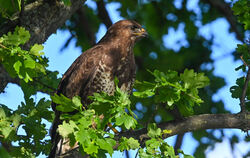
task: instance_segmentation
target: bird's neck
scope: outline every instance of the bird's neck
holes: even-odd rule
[[[135,42],[135,40],[133,39],[129,39],[126,37],[118,37],[120,38],[115,37],[107,39],[105,36],[104,38],[99,41],[98,44],[102,44],[107,45],[113,49],[117,50],[119,52],[123,55],[127,56],[128,55],[133,55],[133,49]]]
[[[113,39],[111,42],[115,49],[116,48],[121,50],[121,52],[125,55],[133,55],[130,53],[133,53],[134,42],[135,44],[134,40],[130,39],[128,41],[128,38],[116,38],[118,39]]]

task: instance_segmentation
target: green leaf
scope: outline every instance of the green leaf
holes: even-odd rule
[[[72,121],[70,119],[69,123],[66,123],[64,120],[62,124],[58,126],[58,130],[60,135],[64,138],[68,137],[68,135],[74,132],[74,128],[77,128],[76,124]]]
[[[167,150],[165,151],[167,151],[167,155],[171,157],[169,158],[176,158],[174,148],[171,146],[167,145],[165,146]]]
[[[2,108],[0,108],[0,117],[1,119],[5,119],[6,115],[4,109]]]
[[[140,147],[140,145],[138,141],[139,140],[137,140],[133,138],[132,137],[128,139],[129,138],[123,137],[119,140],[119,145],[118,150],[122,151],[126,150],[130,150],[130,149],[134,150]]]
[[[161,136],[161,129],[157,127],[158,126],[154,123],[150,124],[149,124],[147,128],[148,130],[148,131],[147,135],[152,138],[162,137]]]
[[[27,69],[28,68],[34,69],[35,67],[36,62],[29,56],[28,55],[26,60],[24,60],[24,65]]]
[[[44,49],[44,46],[39,44],[36,44],[32,46],[30,50],[30,53],[36,56],[39,56],[44,55],[44,52],[40,52]]]
[[[139,150],[139,157],[142,158],[152,158],[153,156],[153,155],[147,152],[145,152],[142,148],[140,149]]]
[[[82,110],[82,106],[81,99],[79,96],[74,96],[72,99],[72,101],[75,106],[75,108],[78,108],[76,109]]]
[[[146,144],[147,150],[153,150],[158,149],[160,147],[161,143],[160,141],[154,138],[151,139],[146,141]],[[156,151],[152,151],[154,152]]]
[[[180,99],[181,90],[168,86],[164,86],[159,88],[158,87],[157,92],[158,92],[155,98],[155,101],[161,103],[167,103],[168,106],[172,106],[175,102],[179,101]]]
[[[138,140],[135,139],[131,137],[127,140],[128,145],[130,149],[134,150],[140,147],[140,145],[138,141]]]
[[[98,152],[99,147],[97,146],[92,142],[89,144],[88,144],[87,148],[84,148],[84,150],[86,153],[91,155],[92,154],[97,154]]]
[[[102,139],[97,139],[96,142],[100,147],[101,149],[106,150],[112,157],[112,155],[114,151],[113,152],[113,147],[116,143],[116,141],[112,139],[108,138],[104,139],[106,140]]]
[[[124,124],[125,118],[124,120],[125,116],[124,115],[122,116],[117,117],[115,123],[117,126],[122,126],[120,125]]]
[[[19,46],[20,44],[24,44],[29,40],[30,36],[29,32],[22,27],[16,27],[14,33],[8,32],[8,34],[3,36],[4,40],[4,42],[2,43],[9,45]]]
[[[80,127],[85,128],[89,128],[89,127],[92,123],[92,121],[87,118],[83,118],[85,117],[81,118],[82,119],[78,120],[78,123],[80,123]]]
[[[124,118],[124,124],[126,128],[126,129],[135,128],[136,124],[136,120],[132,117],[128,115],[127,114]]]
[[[234,98],[240,98],[242,94],[242,88],[245,82],[245,78],[243,77],[241,77],[236,80],[236,85],[235,85],[230,88],[231,96]],[[248,87],[247,92],[248,95],[250,93],[250,89]],[[249,86],[250,88],[250,83]]]
[[[71,112],[77,109],[74,108],[74,106],[71,99],[68,98],[61,94],[60,95],[60,96],[56,94],[53,96],[51,96],[51,98],[54,103],[59,104],[56,107],[57,110],[64,112]]]
[[[237,15],[238,15],[238,21],[244,24],[244,28],[245,30],[249,30],[250,28],[250,16],[249,11],[250,13],[250,6],[249,8],[250,2],[247,0],[237,0],[239,1],[235,2],[232,8],[234,14]]]
[[[19,61],[16,61],[14,65],[13,66],[15,70],[21,79],[23,77],[18,73],[20,72],[20,68],[22,65],[23,64]]]
[[[1,132],[4,137],[4,138],[8,138],[12,131],[13,133],[14,131],[14,129],[13,128],[9,126],[5,126],[1,131]]]
[[[209,80],[206,76],[205,77],[203,73],[198,73],[200,74],[195,73],[194,70],[189,70],[185,69],[184,71],[185,72],[180,75],[181,80],[184,81],[184,86],[186,89],[191,88],[202,88],[208,85],[209,84]]]
[[[20,125],[21,117],[20,115],[16,114],[14,114],[12,119],[13,121],[13,126],[16,128]]]
[[[152,90],[147,90],[145,91],[139,92],[135,91],[137,92],[133,92],[133,95],[137,97],[144,98],[152,96],[155,94]]]
[[[195,158],[193,156],[185,154],[182,150],[178,149],[178,153],[179,153],[183,154],[184,158]]]
[[[75,132],[74,134],[76,141],[77,141],[81,144],[84,145],[88,146],[87,145],[91,143],[90,137],[88,132],[86,132],[88,131],[84,129],[80,127],[79,126],[79,131]]]

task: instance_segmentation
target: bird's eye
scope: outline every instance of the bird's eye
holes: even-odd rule
[[[138,29],[138,26],[134,25],[133,26],[132,24],[131,29],[134,30]]]

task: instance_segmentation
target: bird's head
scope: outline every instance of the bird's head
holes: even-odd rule
[[[118,37],[120,38],[118,39],[127,39],[135,42],[142,38],[147,36],[148,35],[145,29],[138,23],[132,20],[121,20],[112,25],[108,30],[106,34],[108,36],[113,37],[111,38]]]

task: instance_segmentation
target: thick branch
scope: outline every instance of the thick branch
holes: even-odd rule
[[[38,0],[33,3],[29,4],[24,7],[24,10],[21,17],[17,17],[16,19],[9,23],[13,24],[10,26],[7,24],[2,27],[0,31],[0,36],[5,33],[9,32],[14,26],[19,25],[24,27],[30,32],[31,36],[31,37],[29,41],[26,46],[28,47],[36,43],[40,44],[45,42],[46,40],[51,34],[56,32],[57,28],[61,27],[65,22],[68,18],[69,19],[74,12],[83,5],[84,1],[85,0],[72,0],[71,4],[70,6],[66,6],[61,2],[57,2],[53,5],[49,5],[48,3],[44,3],[44,1]]]
[[[166,129],[172,132],[169,133],[164,135],[163,137],[164,139],[171,136],[178,134],[195,131],[198,130],[213,129],[224,128],[234,128],[248,130],[250,129],[250,113],[244,113],[246,114],[239,113],[241,114],[207,114],[197,115],[185,118],[183,120],[166,122],[162,123],[161,123],[157,126],[163,130]],[[122,137],[132,137],[136,139],[140,140],[140,143],[143,144],[145,140],[150,139],[147,135],[147,130],[148,129],[144,128],[136,131],[128,131],[120,134],[115,138],[118,140]]]
[[[238,114],[207,114],[197,115],[185,118],[183,120],[166,122],[158,124],[158,127],[162,129],[163,130],[167,129],[165,130],[171,131],[170,133],[163,135],[163,139],[174,135],[181,134],[198,130],[212,129],[225,128],[235,128],[239,129],[250,130],[250,113],[240,113]],[[123,133],[119,133],[115,138],[117,141],[122,137],[128,137],[126,138],[132,137],[138,140],[142,147],[144,146],[146,139],[150,139],[147,135],[147,130],[148,129],[144,128],[139,130],[133,131],[127,131]],[[83,157],[85,156],[80,156],[79,152],[79,148],[77,147],[63,155],[61,157]],[[118,144],[113,148],[116,150],[118,146]]]
[[[72,14],[79,8],[84,4],[85,0],[72,0],[71,5],[66,7],[61,1],[59,2],[56,1],[53,5],[48,4],[41,0],[39,0],[25,6],[22,10],[21,16],[14,18],[14,20],[6,22],[5,24],[1,25],[0,32],[0,36],[8,32],[13,30],[17,25],[25,27],[30,33],[31,37],[27,44],[26,44],[24,48],[27,49],[32,45],[36,43],[40,44],[45,42],[49,36],[53,33],[55,33],[57,29],[63,25],[67,19],[69,19]],[[6,72],[1,65],[0,70],[0,91],[2,93],[8,82],[16,83],[20,83],[18,79],[12,79],[7,73],[3,73]]]

